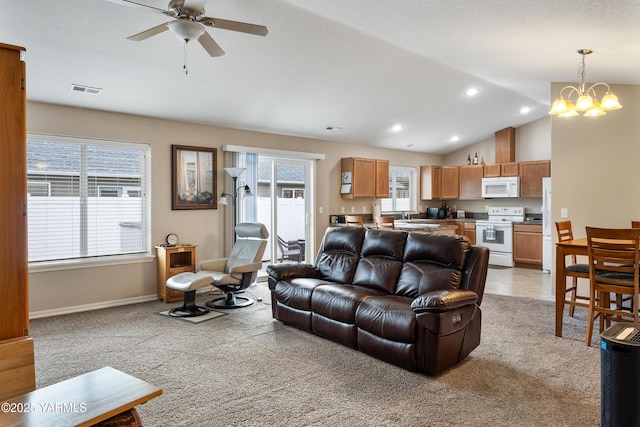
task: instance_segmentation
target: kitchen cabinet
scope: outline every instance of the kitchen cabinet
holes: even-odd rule
[[[536,224],[513,224],[513,258],[516,265],[521,264],[524,266],[542,269],[543,244],[542,225]]]
[[[343,185],[347,182],[351,184],[350,193],[341,194],[342,199],[363,198],[385,198],[389,197],[389,162],[384,160],[350,157],[350,158],[341,158],[342,180],[341,184]]]
[[[29,335],[27,226],[27,175],[26,146],[26,68],[21,56],[25,49],[21,47],[0,44],[0,92],[2,99],[0,106],[0,168],[2,175],[0,182],[0,199],[3,205],[2,218],[0,222],[0,291],[0,384],[0,399],[5,400],[16,395],[35,389],[34,344]]]
[[[496,132],[495,133],[495,159],[496,163],[506,163],[515,161],[515,128],[509,127]]]
[[[184,292],[183,292],[166,287],[166,281],[171,277],[180,273],[187,272],[195,272],[196,250],[196,246],[184,245],[170,247],[162,246],[156,246],[158,263],[158,299],[164,300],[165,303],[170,303],[182,301],[184,297]]]
[[[546,160],[544,161],[538,161],[520,162],[519,165],[520,187],[520,197],[525,198],[529,197],[534,198],[542,198],[542,177],[550,177],[550,161]]]
[[[441,175],[442,179],[441,186],[441,199],[445,200],[448,199],[459,199],[459,168],[456,166],[442,166],[441,169],[442,174]]]
[[[389,161],[385,160],[375,160],[375,172],[376,176],[375,183],[375,198],[387,198],[390,196],[389,173]]]
[[[441,198],[442,174],[442,166],[427,165],[425,166],[421,166],[420,171],[420,198],[423,200],[436,200]]]
[[[461,166],[458,168],[459,178],[459,199],[461,200],[482,199],[482,180],[484,172],[484,165],[474,165],[472,166]]]
[[[470,242],[474,245],[476,244],[476,227],[475,222],[471,221],[459,222],[459,234],[468,238]]]
[[[498,163],[484,166],[484,178],[497,177],[502,177],[519,176],[519,164],[516,162],[511,162],[507,163]]]

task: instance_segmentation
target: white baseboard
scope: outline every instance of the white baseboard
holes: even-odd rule
[[[152,295],[149,295],[129,298],[82,305],[73,306],[54,309],[37,311],[29,313],[29,319],[35,319],[42,318],[80,312],[95,310],[112,307],[154,301],[158,299],[157,293]]]

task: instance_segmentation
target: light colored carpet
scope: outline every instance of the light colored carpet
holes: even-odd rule
[[[195,325],[155,314],[167,307],[161,301],[33,320],[31,326],[36,348],[37,385],[41,387],[103,366],[111,366],[163,388],[164,394],[137,408],[145,426],[475,426],[595,426],[599,424],[600,381],[600,356],[597,336],[591,349],[584,346],[584,313],[579,311],[575,319],[567,318],[563,338],[555,337],[553,331],[554,308],[551,302],[486,294],[482,304],[483,325],[481,345],[459,366],[435,378],[413,373],[375,359],[351,349],[282,324],[272,319],[267,286],[258,282],[246,292],[264,299],[249,307],[230,311],[229,315]]]

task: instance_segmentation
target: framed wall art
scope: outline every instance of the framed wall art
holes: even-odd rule
[[[172,145],[172,210],[204,209],[217,209],[216,184],[216,176],[217,154],[215,148],[210,148],[176,145]]]

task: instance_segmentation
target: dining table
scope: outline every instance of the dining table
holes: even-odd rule
[[[556,264],[555,303],[555,335],[561,338],[562,334],[564,305],[566,290],[566,255],[588,255],[588,247],[587,238],[579,238],[577,239],[562,241],[556,243]]]

